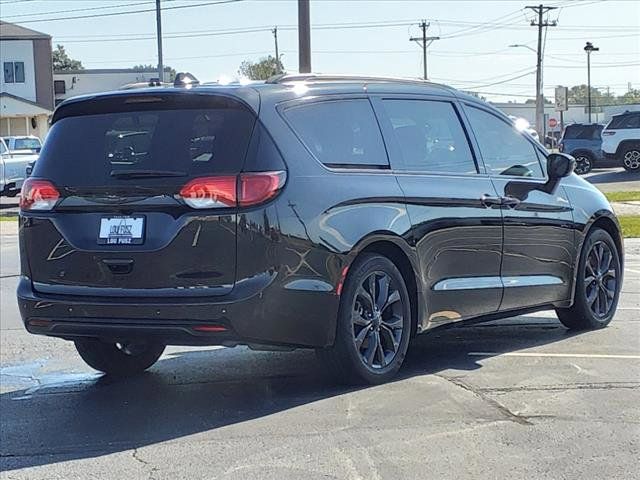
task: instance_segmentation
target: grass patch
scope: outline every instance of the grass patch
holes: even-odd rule
[[[640,191],[620,191],[618,192],[603,192],[607,199],[611,202],[636,201],[640,201]]]
[[[624,238],[640,238],[640,215],[628,215],[626,216],[619,216],[618,219],[620,223],[622,230]]]
[[[18,220],[18,216],[16,215],[17,216],[0,215],[0,221],[14,221],[14,222]]]

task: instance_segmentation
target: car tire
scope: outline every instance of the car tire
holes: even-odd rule
[[[627,171],[636,172],[640,171],[640,145],[633,145],[625,148],[622,154],[622,160],[623,166]]]
[[[555,309],[561,323],[570,329],[583,330],[604,328],[610,323],[615,313],[618,301],[622,279],[622,272],[618,248],[609,233],[602,229],[597,227],[590,231],[583,245],[576,278],[574,302],[570,308]]]
[[[341,294],[334,345],[328,348],[316,350],[318,356],[333,377],[342,383],[351,384],[379,384],[391,380],[397,373],[405,358],[411,334],[411,311],[409,297],[405,282],[398,268],[386,257],[374,254],[363,254],[354,261],[349,270]]]
[[[11,190],[6,193],[7,198],[8,197],[11,198],[15,198],[20,192],[20,190]]]
[[[594,159],[592,155],[586,152],[577,152],[570,154],[576,159],[576,165],[574,171],[579,175],[584,175],[588,173],[593,169]]]
[[[74,342],[77,350],[81,357],[89,366],[110,376],[121,377],[132,376],[141,373],[153,365],[163,353],[165,346],[161,344],[151,343],[110,343],[95,339],[81,339]]]

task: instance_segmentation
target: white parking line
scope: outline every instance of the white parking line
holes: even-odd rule
[[[584,354],[558,353],[512,352],[507,353],[493,352],[470,352],[466,355],[473,356],[500,356],[523,357],[548,357],[571,358],[596,358],[619,359],[640,359],[640,355],[622,355],[600,354]]]
[[[626,271],[635,273],[640,274],[640,270],[638,270],[628,268],[623,269]]]

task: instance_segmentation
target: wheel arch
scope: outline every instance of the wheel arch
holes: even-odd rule
[[[624,267],[624,249],[621,229],[617,219],[613,213],[608,210],[600,210],[592,215],[580,234],[579,244],[577,250],[577,254],[574,265],[573,278],[573,284],[571,290],[571,304],[573,304],[575,293],[579,264],[585,242],[590,233],[596,228],[600,228],[606,231],[612,238],[617,248],[620,261],[621,274],[623,277]]]
[[[411,320],[412,324],[411,331],[413,337],[417,332],[417,327],[421,312],[423,308],[421,298],[417,272],[417,265],[415,261],[414,255],[409,246],[402,238],[394,235],[373,235],[360,242],[355,250],[355,254],[349,264],[351,265],[361,255],[369,253],[378,254],[390,259],[399,270],[405,282],[409,295],[411,314]]]
[[[620,141],[616,150],[616,156],[622,155],[624,153],[625,149],[629,147],[633,147],[640,148],[640,140],[634,139],[627,139]]]

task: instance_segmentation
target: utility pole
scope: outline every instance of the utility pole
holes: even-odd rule
[[[542,19],[544,14],[558,7],[540,5],[536,6],[528,6],[524,8],[533,10],[537,14],[538,18],[537,22],[534,20],[531,21],[531,26],[538,26],[537,56],[536,79],[536,130],[541,138],[544,138],[545,131],[544,112],[543,82],[542,67],[543,62],[542,41],[543,28],[557,25],[556,21],[549,22]]]
[[[414,41],[418,43],[422,48],[423,52],[423,79],[427,80],[428,76],[427,73],[427,47],[433,43],[433,41],[441,39],[440,37],[434,36],[427,37],[426,33],[427,29],[430,25],[430,23],[428,23],[424,20],[421,21],[420,27],[422,31],[422,37],[411,37],[409,41]]]
[[[588,91],[587,90],[588,102],[588,123],[591,123],[592,115],[592,107],[591,90],[590,67],[590,58],[591,52],[599,51],[599,47],[594,47],[591,42],[586,42],[584,49],[587,54],[587,73],[588,81],[587,85]]]
[[[274,36],[275,48],[276,68],[276,74],[282,73],[280,71],[279,51],[278,46],[277,26],[272,29],[272,32]]]
[[[162,51],[162,37],[161,14],[161,0],[156,0],[156,12],[157,34],[157,39],[158,61],[158,75],[159,81],[161,84],[164,80],[163,54]]]
[[[299,73],[311,73],[310,33],[310,9],[309,0],[298,0],[298,23],[299,57]]]

